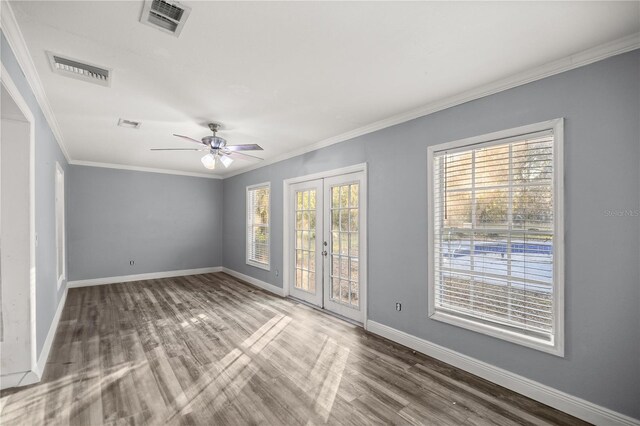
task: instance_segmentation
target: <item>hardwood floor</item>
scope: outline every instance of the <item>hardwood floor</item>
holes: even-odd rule
[[[1,425],[199,424],[203,425],[244,424],[296,425],[327,424],[431,424],[446,425],[585,424],[577,419],[457,369],[370,334],[350,324],[288,299],[281,299],[221,273],[70,289],[44,376],[40,384],[2,392]]]

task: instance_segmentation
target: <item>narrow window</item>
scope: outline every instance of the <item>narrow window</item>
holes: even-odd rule
[[[55,230],[56,234],[56,255],[57,263],[56,265],[58,289],[66,278],[66,266],[65,227],[65,196],[64,171],[59,163],[56,163],[55,174],[55,220],[56,226]]]
[[[270,183],[264,183],[247,187],[247,264],[268,270],[270,269]]]
[[[562,120],[553,121],[436,146],[429,148],[430,194],[429,314],[432,318],[556,354],[562,356],[563,265],[562,214]]]

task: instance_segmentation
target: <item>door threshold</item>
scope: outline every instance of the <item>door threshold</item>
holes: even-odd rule
[[[290,295],[286,297],[294,301],[304,305],[324,314],[338,319],[346,322],[357,327],[364,328],[363,323],[357,321],[352,319],[328,310]]]

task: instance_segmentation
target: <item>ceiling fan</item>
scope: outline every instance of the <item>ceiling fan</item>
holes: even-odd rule
[[[263,150],[263,148],[256,144],[232,145],[228,145],[226,140],[216,135],[221,127],[219,123],[209,123],[208,126],[213,133],[213,136],[205,136],[199,141],[190,137],[176,134],[173,135],[205,146],[197,149],[185,148],[152,148],[151,151],[209,151],[206,155],[202,157],[201,161],[207,169],[215,169],[217,164],[221,163],[226,169],[232,164],[234,160],[231,156],[238,156],[252,159],[261,160],[263,159],[240,151],[250,151]]]

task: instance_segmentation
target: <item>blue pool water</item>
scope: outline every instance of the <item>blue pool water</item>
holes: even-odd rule
[[[507,241],[477,242],[473,244],[473,257],[470,241],[457,241],[449,243],[443,241],[442,250],[444,259],[442,266],[447,275],[462,278],[467,278],[463,273],[446,271],[450,268],[457,270],[466,271],[472,269],[477,274],[486,274],[482,281],[494,285],[507,286],[534,291],[550,293],[553,276],[553,243],[536,242],[536,243],[511,241],[511,262],[507,253]]]

